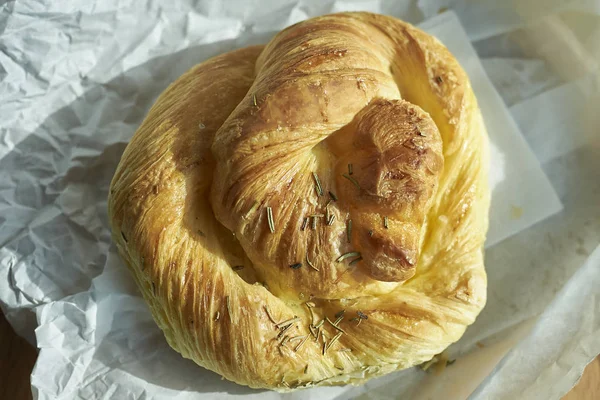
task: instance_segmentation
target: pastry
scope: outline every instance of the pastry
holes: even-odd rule
[[[306,20],[281,31],[265,46],[250,47],[223,54],[197,65],[172,84],[160,96],[127,147],[110,186],[109,213],[114,240],[170,346],[198,364],[242,385],[285,391],[316,385],[353,384],[428,361],[459,339],[486,303],[486,280],[483,255],[489,208],[487,133],[468,78],[453,56],[437,39],[396,18],[368,13],[341,13]]]

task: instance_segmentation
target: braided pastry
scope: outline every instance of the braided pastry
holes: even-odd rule
[[[459,338],[485,305],[486,287],[483,253],[489,206],[487,136],[467,75],[440,41],[395,18],[365,13],[342,13],[307,20],[281,31],[267,45],[242,49],[215,57],[191,69],[174,83],[158,99],[126,149],[110,187],[109,210],[114,240],[169,344],[183,356],[239,384],[282,391],[316,385],[352,384],[427,361]]]

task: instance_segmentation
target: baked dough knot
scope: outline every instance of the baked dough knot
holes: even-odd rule
[[[212,58],[188,71],[161,95],[126,150],[112,182],[109,208],[114,238],[171,346],[187,357],[231,380],[250,386],[283,390],[320,384],[354,383],[428,360],[458,339],[484,306],[486,282],[482,249],[488,224],[489,191],[487,187],[487,137],[469,80],[452,55],[438,40],[397,19],[368,13],[343,13],[311,19],[292,26],[277,34],[267,45],[241,49]]]

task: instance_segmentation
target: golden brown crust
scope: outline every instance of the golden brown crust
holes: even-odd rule
[[[459,338],[484,305],[486,283],[482,253],[489,203],[487,183],[487,137],[468,78],[448,51],[436,39],[394,18],[364,13],[343,13],[308,20],[281,31],[267,46],[242,49],[213,58],[187,72],[162,94],[127,148],[112,182],[109,209],[114,239],[170,345],[185,356],[237,383],[283,391],[298,387],[361,382],[369,378],[426,361]]]

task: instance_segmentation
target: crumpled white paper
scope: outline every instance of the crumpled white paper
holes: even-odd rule
[[[599,140],[578,117],[579,106],[598,98],[597,72],[570,83],[545,60],[512,53],[507,39],[515,28],[529,27],[527,9],[520,9],[519,19],[506,18],[506,7],[491,2],[439,1],[326,1],[172,2],[165,4],[144,0],[81,2],[8,2],[0,8],[0,174],[0,305],[19,333],[31,337],[34,327],[40,354],[31,381],[37,398],[231,398],[243,395],[249,398],[344,398],[355,396],[422,398],[448,384],[450,376],[464,372],[457,398],[465,398],[484,377],[467,380],[474,370],[465,363],[474,356],[491,368],[503,354],[487,357],[474,343],[491,347],[502,343],[497,334],[545,312],[536,329],[545,329],[554,312],[565,312],[562,306],[547,307],[561,287],[582,264],[600,240]],[[268,41],[273,32],[300,20],[326,12],[360,9],[391,14],[415,23],[438,12],[446,4],[454,5],[469,35],[468,39],[452,14],[445,14],[421,25],[445,43],[468,71],[483,111],[493,145],[493,202],[488,252],[489,298],[487,308],[451,351],[462,358],[437,378],[413,369],[382,378],[358,388],[318,388],[285,395],[251,390],[225,381],[180,356],[169,348],[110,243],[106,212],[108,184],[125,145],[158,94],[187,69],[212,55],[245,45]],[[513,380],[512,368],[498,368],[477,392],[483,398],[503,398],[510,393],[564,393],[600,346],[589,338],[598,333],[598,318],[591,319],[577,331],[577,344],[565,335],[546,338],[548,347],[516,345],[525,356],[518,361],[544,380]],[[587,308],[571,310],[574,322],[590,309],[590,301],[599,297],[598,286],[586,290],[571,289],[568,305],[588,304]],[[483,64],[504,99],[509,99],[512,112],[534,152],[529,149],[491,85],[469,43],[469,37],[484,57]],[[589,1],[569,2],[568,8],[596,13]],[[600,273],[589,261],[585,278],[591,283]],[[566,5],[555,2],[543,7],[546,16]],[[499,61],[514,66],[508,78],[497,65]],[[559,196],[566,209],[529,229],[531,225],[559,211]],[[568,140],[573,129],[577,131],[576,140]],[[533,154],[543,163],[545,176]],[[489,382],[503,382],[501,390]],[[567,377],[557,384],[556,374]],[[530,66],[523,69],[517,59]]]

